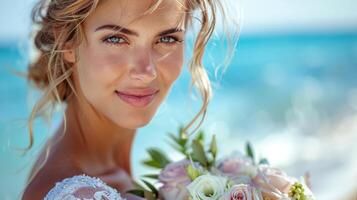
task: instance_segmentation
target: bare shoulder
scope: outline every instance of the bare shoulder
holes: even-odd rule
[[[60,158],[64,156],[60,156],[51,154],[48,158],[42,168],[37,172],[33,169],[31,172],[30,178],[22,196],[22,200],[26,200],[43,199],[50,190],[54,187],[56,183],[64,179],[65,178],[70,177],[81,172],[74,167],[69,164],[71,163],[67,161],[66,158]],[[40,156],[34,167],[35,168],[39,168],[42,161],[39,161],[43,155]]]
[[[22,200],[43,199],[44,197],[47,193],[54,185],[58,180],[59,178],[55,173],[51,173],[49,170],[43,169],[37,173],[29,182],[23,193]]]
[[[22,200],[26,200],[43,199],[50,190],[54,187],[56,183],[64,179],[65,178],[70,177],[76,174],[75,170],[67,168],[65,169],[57,169],[51,166],[46,166],[40,170],[29,182],[23,193]]]

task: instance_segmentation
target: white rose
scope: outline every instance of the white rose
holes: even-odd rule
[[[208,174],[197,177],[191,184],[190,183],[187,187],[188,190],[192,199],[193,200],[214,200],[218,199],[224,195],[228,188],[228,179],[224,177],[209,175],[211,174]]]
[[[283,197],[288,195],[290,188],[296,181],[296,179],[289,177],[286,173],[281,170],[276,168],[272,168],[269,166],[265,165],[261,165],[259,168],[259,172],[257,176],[253,179],[254,184],[263,192],[263,197],[268,197],[272,199],[279,199]]]

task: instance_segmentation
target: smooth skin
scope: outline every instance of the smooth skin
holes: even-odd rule
[[[77,94],[71,96],[67,103],[65,114],[67,125],[65,130],[63,123],[45,147],[52,143],[51,150],[43,167],[30,182],[23,195],[24,200],[42,199],[57,182],[72,176],[82,174],[100,178],[110,186],[115,188],[123,195],[127,189],[132,189],[130,158],[132,144],[137,129],[145,125],[150,121],[168,93],[170,88],[181,72],[183,62],[185,25],[181,23],[185,16],[181,2],[166,0],[152,14],[142,15],[154,1],[150,0],[107,0],[100,3],[96,9],[86,20],[83,25],[85,37],[79,47],[66,52],[64,56],[67,61],[74,63],[72,77]],[[144,106],[134,106],[118,97],[118,91],[133,94],[142,94],[153,90],[158,91],[150,103]],[[34,169],[39,167],[45,160],[45,149],[35,164]],[[61,137],[63,129],[66,133]]]

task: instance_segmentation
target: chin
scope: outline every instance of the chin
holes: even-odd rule
[[[151,121],[152,117],[143,116],[139,116],[137,117],[129,117],[124,120],[126,121],[121,120],[116,123],[117,125],[117,126],[129,129],[137,129],[143,127],[149,123]]]

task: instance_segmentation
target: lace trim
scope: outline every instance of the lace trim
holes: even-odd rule
[[[98,178],[94,178],[83,174],[69,178],[67,178],[60,182],[56,183],[55,187],[51,189],[44,199],[45,200],[124,200],[116,190],[106,185],[103,181]],[[80,198],[73,196],[80,188],[92,188],[97,190],[93,195],[93,197],[88,199],[86,198]]]

